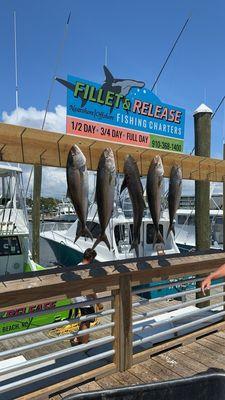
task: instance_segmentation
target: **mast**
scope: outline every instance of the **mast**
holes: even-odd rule
[[[18,82],[18,67],[17,50],[17,37],[16,20],[16,13],[14,10],[13,14],[14,24],[14,50],[15,68],[15,86],[16,84],[15,91],[15,97],[16,107],[17,119],[18,121],[18,117],[19,99]]]

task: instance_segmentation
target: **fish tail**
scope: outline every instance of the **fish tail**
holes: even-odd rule
[[[75,243],[81,236],[88,237],[93,241],[93,237],[90,231],[86,225],[84,228],[81,228],[80,232],[77,234],[75,239],[74,242]]]
[[[138,240],[136,239],[134,240],[133,240],[131,244],[130,251],[133,249],[135,249],[136,256],[138,259],[139,255]]]
[[[153,249],[155,245],[158,241],[159,242],[164,244],[164,240],[160,231],[159,230],[155,230],[154,238],[153,243]]]
[[[111,249],[110,244],[107,237],[105,233],[104,234],[100,234],[98,238],[96,240],[92,248],[93,249],[101,242],[103,241],[105,243],[109,250]]]
[[[174,223],[172,223],[171,225],[170,223],[167,233],[167,239],[168,237],[170,232],[173,232],[174,237],[175,236],[175,232]]]

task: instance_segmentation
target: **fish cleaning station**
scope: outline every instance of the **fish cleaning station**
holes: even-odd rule
[[[190,394],[197,390],[199,374],[203,374],[204,379],[209,368],[224,370],[225,360],[225,284],[223,280],[215,281],[204,297],[201,291],[201,282],[205,276],[214,271],[225,262],[225,252],[210,249],[209,224],[209,182],[225,182],[225,160],[210,159],[210,142],[212,111],[203,104],[194,112],[195,142],[195,155],[191,155],[136,143],[119,142],[111,137],[107,140],[91,136],[94,131],[85,132],[90,136],[84,136],[85,124],[68,117],[67,124],[79,130],[74,134],[65,134],[0,123],[0,158],[2,162],[33,164],[35,168],[33,224],[33,259],[39,262],[40,187],[41,183],[40,172],[42,166],[57,167],[68,167],[68,155],[75,144],[85,156],[88,171],[96,171],[99,167],[99,160],[105,149],[110,147],[114,155],[116,173],[124,173],[124,162],[129,154],[135,161],[141,176],[148,176],[150,163],[157,157],[161,158],[164,170],[164,176],[169,178],[174,165],[180,166],[182,178],[196,181],[195,203],[196,223],[196,251],[188,254],[166,254],[163,249],[151,257],[136,257],[93,264],[85,266],[76,265],[70,268],[58,267],[2,276],[0,283],[0,312],[2,323],[19,321],[28,318],[40,317],[57,311],[53,306],[57,301],[98,293],[98,299],[87,299],[80,303],[83,307],[95,305],[100,301],[104,307],[88,315],[59,318],[52,323],[19,331],[6,331],[0,338],[0,374],[1,378],[0,397],[6,399],[63,399],[84,398],[85,392],[89,392],[90,399],[107,398],[91,392],[135,385],[140,385],[168,380],[177,382],[168,384],[172,393],[181,378],[187,378],[185,385],[189,385],[182,399],[195,398]],[[76,346],[70,346],[70,340],[85,335],[89,334],[89,341]],[[67,303],[56,308],[65,315],[78,304]],[[88,329],[79,330],[81,321],[92,321]],[[159,389],[169,398],[165,388],[161,383]],[[207,382],[213,382],[213,375],[208,375]],[[174,111],[172,119],[180,117]],[[128,398],[121,391],[121,398]],[[45,304],[45,308],[34,306]]]

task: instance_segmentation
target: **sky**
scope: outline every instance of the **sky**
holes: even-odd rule
[[[101,83],[104,79],[103,70],[105,55],[105,45],[108,49],[108,66],[115,77],[128,78],[145,81],[147,89],[151,87],[172,45],[187,17],[191,15],[190,21],[163,73],[157,86],[157,95],[163,102],[181,107],[186,110],[185,133],[185,152],[190,153],[194,145],[193,112],[203,101],[214,111],[225,92],[225,57],[224,52],[225,30],[225,4],[223,0],[192,0],[186,1],[174,0],[157,2],[150,0],[122,0],[107,1],[103,0],[66,0],[62,1],[50,0],[32,2],[27,0],[1,0],[0,25],[0,52],[1,56],[0,67],[0,121],[28,126],[41,127],[48,97],[52,78],[55,74],[65,79],[70,74]],[[55,81],[50,101],[45,129],[65,132],[66,101],[66,89]],[[51,168],[44,168],[42,191],[43,195],[54,194],[59,197],[66,193],[65,171]],[[225,109],[223,105],[212,121],[212,157],[222,158],[222,146],[225,133]],[[16,11],[17,27],[18,75],[19,91],[19,109],[18,116],[15,110],[15,73],[13,15]],[[65,25],[70,11],[71,15],[67,36],[64,42]],[[24,168],[26,178],[30,168]]]

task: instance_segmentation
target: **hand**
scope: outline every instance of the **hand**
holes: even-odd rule
[[[102,303],[97,303],[98,310],[101,311],[102,311],[104,307]]]
[[[201,289],[203,294],[206,295],[205,290],[209,290],[211,285],[211,277],[210,276],[206,277],[202,282],[201,285]]]

